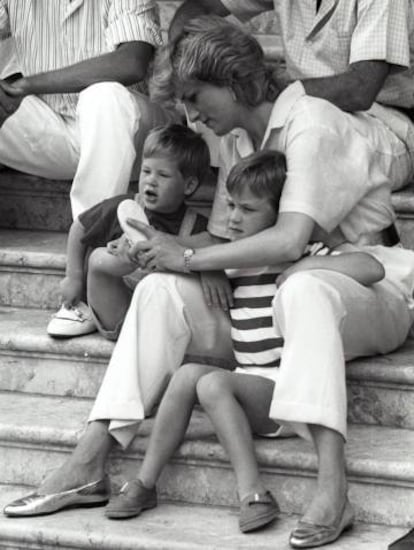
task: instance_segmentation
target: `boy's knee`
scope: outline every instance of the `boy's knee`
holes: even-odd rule
[[[226,378],[225,373],[219,372],[214,372],[204,375],[198,382],[196,388],[197,396],[201,405],[205,408],[213,407],[226,387]]]
[[[190,363],[181,366],[173,375],[170,380],[169,389],[171,392],[180,393],[191,391],[195,394],[197,384],[203,374],[203,370],[197,367],[198,366]]]
[[[100,247],[93,250],[90,255],[88,261],[88,273],[95,273],[101,270],[103,265],[104,259],[107,255],[107,251],[105,247]]]

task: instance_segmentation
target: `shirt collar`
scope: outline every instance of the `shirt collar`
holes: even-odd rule
[[[292,109],[300,98],[306,95],[304,87],[301,81],[295,81],[281,92],[274,104],[265,133],[262,144],[262,148],[267,141],[272,130],[283,128],[286,124]]]
[[[295,81],[282,91],[274,103],[262,143],[261,148],[263,148],[273,130],[283,128],[286,124],[292,109],[299,99],[306,95],[305,89],[301,81]],[[243,128],[235,128],[229,133],[235,137],[237,150],[242,158],[254,152],[253,144],[249,135]]]

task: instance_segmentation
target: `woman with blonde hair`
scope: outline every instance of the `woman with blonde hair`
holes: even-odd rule
[[[351,116],[324,100],[307,96],[299,81],[281,91],[266,64],[260,45],[242,29],[218,18],[200,18],[185,25],[182,34],[170,48],[168,82],[177,97],[184,103],[191,121],[201,121],[222,138],[220,150],[220,175],[209,227],[212,244],[178,240],[138,225],[149,238],[133,248],[146,268],[176,272],[150,274],[136,290],[83,438],[69,460],[45,482],[33,499],[23,499],[6,507],[8,515],[34,515],[41,512],[46,494],[55,498],[48,512],[64,508],[68,489],[76,493],[70,504],[82,503],[84,489],[94,492],[93,482],[104,478],[104,465],[115,440],[127,447],[143,417],[151,412],[172,373],[180,367],[186,354],[201,356],[215,365],[232,361],[229,317],[219,307],[209,307],[203,296],[198,271],[267,266],[299,260],[311,239],[333,246],[344,241],[356,242],[382,239],[382,231],[394,220],[390,199],[390,167],[379,140],[375,164],[372,160],[372,149],[366,136],[367,127],[375,131],[379,122],[362,112]],[[319,459],[316,491],[290,540],[293,547],[316,547],[336,539],[351,521],[352,513],[347,497],[344,449],[346,437],[346,402],[345,361],[355,357],[389,352],[403,343],[410,328],[409,291],[388,278],[368,288],[344,274],[326,270],[311,270],[290,276],[276,293],[274,319],[285,338],[279,373],[269,408],[269,417],[280,424],[289,425],[314,444]],[[225,180],[231,168],[242,158],[260,149],[281,150],[287,158],[287,176],[275,225],[251,236],[228,243]],[[226,305],[227,287],[219,284],[211,291],[217,304]],[[364,133],[358,126],[358,120],[364,121]],[[329,162],[320,162],[321,152]]]

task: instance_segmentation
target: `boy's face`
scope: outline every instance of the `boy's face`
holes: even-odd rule
[[[269,198],[260,198],[256,196],[246,187],[240,193],[229,195],[228,204],[228,230],[229,236],[232,241],[253,235],[275,224],[277,217],[277,213]]]
[[[186,196],[192,192],[196,186],[196,181],[192,178],[184,178],[177,166],[177,163],[168,157],[157,156],[143,158],[139,181],[139,193],[143,200],[146,209],[164,213],[171,213],[177,210],[181,206],[184,201]]]

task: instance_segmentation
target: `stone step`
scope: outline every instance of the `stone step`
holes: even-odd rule
[[[57,231],[66,231],[70,228],[71,218],[68,196],[71,182],[63,181],[52,181],[24,174],[7,169],[0,172],[0,228],[27,229]],[[398,219],[397,224],[404,246],[414,249],[414,183],[403,190],[393,194],[393,203]],[[208,188],[198,191],[191,204],[205,213],[213,197],[213,190],[210,185]]]
[[[296,517],[285,516],[261,532],[243,535],[238,532],[237,519],[237,511],[219,507],[201,507],[193,505],[175,505],[167,502],[161,505],[132,520],[116,522],[105,519],[102,508],[64,511],[56,515],[34,518],[26,518],[12,519],[0,516],[0,549],[39,550],[176,550],[250,550],[254,548],[258,550],[289,550],[288,537],[296,522]],[[352,530],[345,534],[331,547],[337,550],[386,550],[388,544],[406,533],[406,528],[357,523]],[[25,490],[20,487],[3,487],[1,489],[0,506],[19,496]]]
[[[19,172],[7,168],[0,171],[0,228],[13,229],[28,229],[44,231],[60,231],[67,232],[72,222],[69,195],[71,181],[51,180]],[[198,189],[188,201],[188,204],[207,216],[214,196],[214,182],[209,180]],[[137,182],[131,182],[130,191],[135,193],[137,189]]]
[[[64,275],[66,260],[66,234],[57,232],[45,231],[16,230],[0,229],[0,305],[9,305],[19,307],[29,307],[45,309],[49,308],[56,309],[60,303],[59,292],[59,283]]]
[[[0,484],[37,485],[46,473],[58,466],[72,449],[88,415],[90,403],[86,400],[25,395],[3,392],[0,401]],[[347,448],[347,463],[350,499],[353,504],[358,519],[365,522],[392,525],[409,525],[414,507],[414,431],[368,426],[350,426]],[[225,453],[213,434],[210,424],[201,412],[196,409],[185,441],[164,471],[159,484],[160,498],[176,502],[221,506],[236,506],[234,477]],[[276,441],[259,437],[256,441],[257,455],[265,483],[276,494],[283,512],[300,513],[311,495],[315,484],[316,457],[310,445],[297,437]],[[149,419],[142,424],[140,433],[127,453],[115,452],[110,462],[109,471],[114,488],[118,488],[126,479],[136,477],[137,467],[147,443],[153,420]]]
[[[98,391],[104,372],[114,345],[97,334],[65,340],[52,339],[46,333],[46,327],[50,317],[50,312],[17,308],[0,308],[0,390],[37,394],[75,397],[93,399]],[[349,418],[350,422],[414,429],[414,340],[409,340],[403,348],[389,355],[357,360],[349,363],[347,369],[349,404]]]

